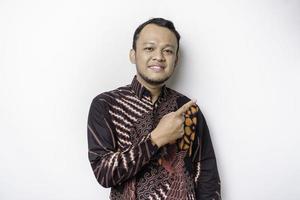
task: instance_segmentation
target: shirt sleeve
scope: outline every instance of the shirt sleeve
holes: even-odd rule
[[[205,119],[200,109],[197,115],[198,123],[196,128],[197,136],[195,143],[195,152],[193,160],[194,162],[194,175],[196,188],[195,188],[197,200],[221,200],[220,185],[220,180],[218,172],[216,159],[211,139],[208,127]]]
[[[152,157],[158,151],[158,147],[151,142],[150,134],[143,137],[138,144],[131,146],[125,150],[121,150],[117,148],[116,140],[113,127],[108,112],[108,104],[99,98],[94,98],[90,106],[87,129],[88,141],[88,150],[89,160],[95,176],[98,182],[104,187],[111,187],[122,183],[128,179],[136,175],[144,165],[148,163]]]

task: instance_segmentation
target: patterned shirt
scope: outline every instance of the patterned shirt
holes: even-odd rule
[[[176,110],[191,99],[163,85],[159,98],[152,104],[151,94],[137,79],[135,76],[130,84],[111,91],[102,93],[95,97],[92,101],[89,112],[87,133],[88,131],[89,160],[97,181],[104,187],[111,187],[110,199],[115,200],[146,200],[144,199],[181,200],[197,199],[200,200],[220,200],[220,182],[216,160],[208,128],[204,117],[198,106],[191,107],[185,114],[184,129],[184,136],[172,144],[168,144],[160,148],[151,142],[150,133],[157,125],[162,117],[168,113]]]

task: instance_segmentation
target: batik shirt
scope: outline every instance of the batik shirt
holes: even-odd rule
[[[204,117],[198,106],[190,109],[185,114],[184,128],[185,132],[184,136],[172,144],[168,144],[160,148],[152,143],[150,136],[151,131],[156,127],[162,117],[168,113],[175,111],[191,99],[169,88],[164,85],[156,102],[152,104],[151,93],[137,80],[136,75],[130,84],[108,92],[101,93],[93,99],[90,107],[88,119],[88,143],[89,149],[88,153],[90,163],[97,181],[104,187],[111,187],[110,199],[115,200],[144,200],[148,199],[175,200],[187,200],[191,199],[206,200],[220,200],[220,181],[214,152],[208,128]]]

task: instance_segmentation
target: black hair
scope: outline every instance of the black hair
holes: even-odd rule
[[[177,50],[176,54],[178,54],[179,47],[180,35],[175,28],[175,27],[172,21],[164,19],[165,18],[152,18],[138,26],[134,33],[133,40],[132,48],[135,50],[136,50],[136,42],[138,38],[140,33],[145,26],[149,24],[154,24],[163,27],[167,28],[172,32],[175,34],[177,41]]]

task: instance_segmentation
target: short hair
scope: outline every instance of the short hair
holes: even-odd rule
[[[149,24],[154,24],[163,27],[167,28],[172,32],[175,34],[177,41],[177,49],[176,54],[178,54],[179,47],[180,35],[175,28],[175,27],[172,21],[164,19],[165,18],[152,18],[138,26],[134,33],[133,40],[132,48],[135,50],[136,50],[136,42],[138,38],[140,33],[145,26]]]

